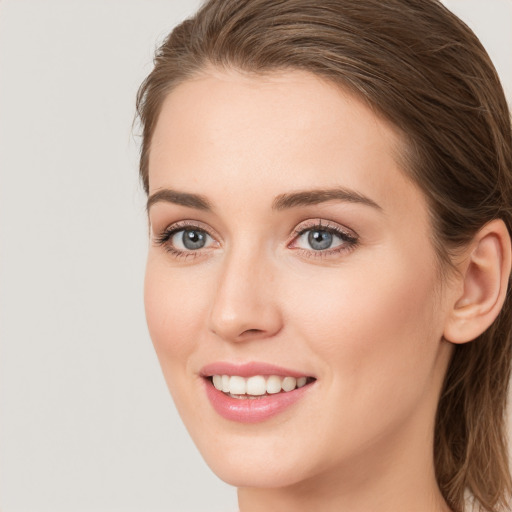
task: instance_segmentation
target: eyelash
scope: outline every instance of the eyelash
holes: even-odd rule
[[[205,233],[212,238],[214,238],[207,229],[192,222],[183,221],[174,224],[168,227],[154,239],[156,245],[164,247],[165,250],[177,259],[193,259],[199,256],[201,251],[199,250],[194,251],[194,250],[183,251],[175,248],[169,242],[174,235],[179,232],[187,229],[200,231]]]
[[[341,244],[331,249],[319,250],[290,247],[305,257],[319,259],[350,252],[355,249],[359,242],[358,236],[352,231],[345,230],[335,225],[328,223],[323,225],[321,220],[315,220],[294,230],[292,237],[292,241],[287,244],[288,248],[295,241],[308,232],[316,230],[329,233],[336,236],[342,241]],[[200,226],[193,222],[183,221],[174,224],[168,227],[153,240],[157,246],[161,246],[176,259],[193,259],[201,255],[202,250],[191,250],[183,251],[173,246],[169,242],[176,233],[189,229],[205,233],[215,241],[215,237],[204,227]]]
[[[359,241],[358,237],[353,231],[345,230],[338,226],[328,223],[323,225],[321,220],[314,220],[309,224],[303,225],[295,230],[293,234],[293,241],[295,241],[305,234],[311,231],[320,231],[329,233],[338,237],[342,242],[341,244],[333,248],[322,250],[295,248],[302,256],[310,258],[326,258],[338,255],[342,253],[347,253],[355,249]]]

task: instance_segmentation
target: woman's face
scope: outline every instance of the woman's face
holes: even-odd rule
[[[178,86],[165,100],[153,139],[149,167],[150,244],[145,285],[145,306],[150,333],[172,396],[187,428],[208,464],[222,479],[237,486],[280,487],[336,473],[347,481],[362,475],[366,478],[390,464],[431,457],[431,439],[438,394],[450,354],[450,346],[441,342],[448,301],[437,267],[425,197],[404,175],[398,166],[399,135],[359,100],[305,72],[293,71],[257,77],[213,70]]]

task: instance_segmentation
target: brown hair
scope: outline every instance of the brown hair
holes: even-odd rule
[[[402,155],[406,171],[423,191],[429,202],[437,254],[449,267],[450,251],[467,244],[481,227],[493,219],[501,218],[512,232],[512,139],[510,114],[497,74],[484,48],[470,29],[436,0],[209,0],[195,15],[175,28],[157,52],[154,69],[141,86],[137,99],[137,108],[143,128],[140,172],[145,191],[149,190],[148,170],[151,141],[163,100],[176,85],[202,72],[210,65],[256,74],[288,69],[306,70],[355,93],[400,130],[405,143]],[[479,508],[492,512],[505,509],[512,490],[505,430],[505,411],[511,363],[512,298],[509,290],[504,307],[495,323],[475,341],[456,346],[446,377],[437,413],[434,444],[436,476],[445,499],[456,512],[465,509],[464,492],[469,490]]]

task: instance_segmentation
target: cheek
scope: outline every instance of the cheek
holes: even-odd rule
[[[326,369],[330,378],[351,393],[375,392],[375,386],[390,382],[400,385],[411,382],[423,372],[425,380],[433,365],[442,329],[436,314],[435,296],[436,278],[434,267],[428,265],[419,273],[416,258],[401,259],[396,255],[388,260],[381,258],[378,265],[361,265],[362,271],[347,266],[321,276],[317,275],[315,280],[302,281],[300,287],[296,284],[289,295],[290,310],[302,327],[302,334],[313,352],[323,361],[329,363]]]
[[[150,254],[147,262],[144,289],[144,298],[146,318],[150,335],[158,357],[162,366],[179,366],[188,355],[194,351],[200,338],[199,334],[204,318],[204,311],[207,304],[206,298],[207,294],[204,286],[205,282],[198,276],[194,276],[194,272],[186,269],[179,271],[168,266],[164,259]]]
[[[438,353],[441,334],[436,304],[435,272],[419,274],[415,264],[407,265],[396,258],[394,266],[382,260],[378,268],[366,266],[364,273],[350,269],[333,275],[304,281],[289,294],[289,311],[295,319],[296,329],[293,336],[303,340],[322,372],[321,392],[324,399],[310,415],[315,418],[316,437],[328,440],[321,448],[328,462],[342,453],[346,455],[356,454],[361,446],[378,446],[379,440],[420,418],[419,423],[428,423],[434,412],[442,366]]]

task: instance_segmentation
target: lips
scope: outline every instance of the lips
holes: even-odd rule
[[[202,368],[200,373],[203,377],[207,377],[215,375],[237,375],[243,377],[250,377],[256,375],[268,376],[272,375],[291,376],[297,378],[308,376],[299,371],[292,370],[279,366],[271,364],[258,362],[250,362],[242,364],[235,364],[227,362],[217,362],[206,365]]]
[[[244,423],[254,423],[266,420],[282,412],[305,396],[310,390],[312,384],[317,380],[313,377],[300,372],[269,364],[253,362],[240,365],[222,362],[217,362],[204,367],[200,373],[204,380],[206,394],[215,411],[221,416],[229,420]]]

